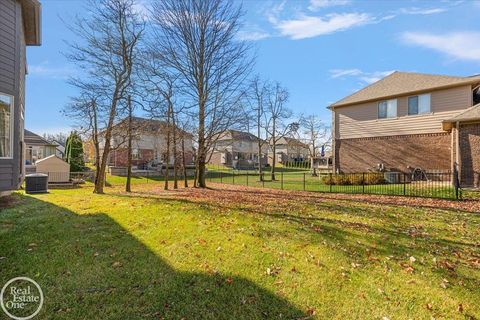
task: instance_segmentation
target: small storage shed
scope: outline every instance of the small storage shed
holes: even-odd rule
[[[36,173],[43,173],[48,174],[48,179],[49,183],[60,183],[69,182],[70,178],[70,165],[66,162],[59,158],[55,154],[42,159],[36,161]]]

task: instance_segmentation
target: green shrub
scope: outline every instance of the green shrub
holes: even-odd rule
[[[368,185],[383,184],[387,181],[385,181],[383,173],[366,173],[364,174],[339,174],[327,175],[322,178],[322,182],[327,185]]]
[[[384,184],[386,182],[384,178],[384,174],[382,173],[367,173],[369,174],[365,174],[365,184],[370,185],[380,184]]]

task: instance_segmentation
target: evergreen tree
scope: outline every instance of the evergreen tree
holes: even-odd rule
[[[81,138],[77,132],[72,131],[68,138],[67,137],[65,152],[66,161],[70,164],[70,171],[75,172],[84,171],[83,148],[83,143]]]

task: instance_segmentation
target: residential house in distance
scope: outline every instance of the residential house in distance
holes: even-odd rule
[[[258,166],[258,144],[259,138],[251,133],[230,129],[220,134],[214,146],[210,152],[211,156],[210,157],[209,164],[220,165],[241,169],[252,169]],[[267,143],[263,143],[262,157],[259,162],[264,166],[267,162],[268,147]]]
[[[329,107],[333,113],[334,170],[341,172],[365,172],[379,165],[388,170],[403,172],[409,172],[414,168],[420,168],[427,171],[432,170],[451,171],[456,163],[460,172],[461,184],[466,185],[473,185],[477,179],[480,168],[480,75],[465,77],[460,77],[401,72],[396,72],[381,80],[336,102]]]
[[[65,158],[65,144],[59,141],[55,140],[53,140],[52,143],[56,145],[56,151],[55,153],[58,158],[63,159]]]
[[[284,163],[288,161],[296,161],[301,162],[305,161],[309,159],[309,146],[297,139],[290,137],[281,137],[276,143],[276,163]],[[271,139],[270,143],[269,156],[269,163],[271,163],[273,158],[273,142]]]
[[[134,135],[132,143],[132,164],[135,169],[151,169],[161,164],[173,164],[174,160],[174,156],[171,148],[169,160],[166,157],[167,124],[163,121],[134,117],[132,124]],[[116,167],[126,167],[128,162],[128,155],[126,129],[125,127],[127,119],[123,119],[113,130],[112,145],[112,149],[109,159],[109,166]],[[181,156],[182,145],[181,139],[183,136],[186,161],[187,165],[193,162],[193,135],[176,127],[177,138],[177,157]],[[91,155],[89,160],[93,162],[95,154],[89,152]]]
[[[25,169],[24,148],[25,88],[25,77],[27,72],[26,63],[26,46],[38,46],[41,42],[40,20],[41,16],[41,6],[39,0],[0,0],[0,7],[0,137],[0,195],[6,194],[13,190],[18,189],[23,181]]]
[[[35,165],[36,161],[56,154],[56,149],[58,145],[54,143],[48,141],[42,137],[30,131],[25,129],[24,132],[25,154],[25,165]]]

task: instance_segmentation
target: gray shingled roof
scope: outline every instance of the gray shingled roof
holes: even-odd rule
[[[467,109],[461,113],[452,118],[445,120],[444,122],[450,123],[467,121],[471,121],[480,120],[480,104],[471,107]]]
[[[388,76],[330,105],[332,108],[364,102],[370,101],[417,92],[469,84],[480,83],[480,75],[465,77],[423,74],[418,73],[402,72],[396,71]]]
[[[239,130],[230,129],[221,134],[219,140],[227,140],[231,139],[237,141],[258,141],[258,137],[248,132],[239,131]]]
[[[48,141],[42,137],[26,129],[24,129],[24,141],[26,145],[48,146],[57,146],[57,144]]]

